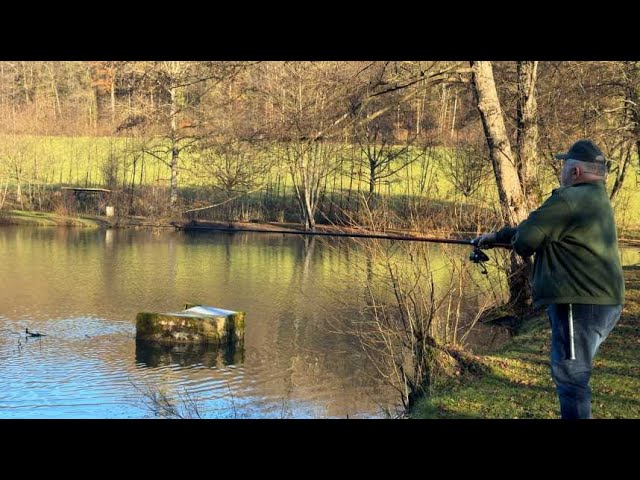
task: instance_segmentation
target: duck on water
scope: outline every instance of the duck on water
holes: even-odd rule
[[[36,332],[31,332],[27,329],[29,328],[25,328],[25,332],[26,336],[31,337],[42,337],[47,335],[42,333]]]

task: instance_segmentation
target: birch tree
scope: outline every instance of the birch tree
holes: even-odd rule
[[[535,208],[537,200],[533,194],[535,180],[532,176],[532,166],[538,163],[537,147],[538,139],[537,112],[537,104],[535,92],[538,66],[538,61],[518,61],[517,66],[517,96],[516,119],[517,124],[516,153],[518,178],[520,182],[528,209]]]
[[[518,224],[526,218],[528,214],[526,202],[515,159],[505,125],[504,117],[497,91],[491,62],[483,61],[475,61],[471,63],[472,77],[472,85],[477,98],[477,103],[488,146],[498,191],[503,221],[508,224],[514,226]],[[511,251],[511,270],[509,276],[510,300],[517,312],[522,310],[531,303],[531,291],[528,278],[530,269],[530,260],[521,258]],[[522,142],[524,148],[525,142],[523,137]],[[534,120],[530,117],[529,122]]]

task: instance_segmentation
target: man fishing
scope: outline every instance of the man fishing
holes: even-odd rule
[[[614,214],[604,186],[607,170],[605,158],[600,149],[589,140],[579,140],[565,153],[557,154],[556,158],[564,161],[560,176],[561,187],[554,190],[548,199],[515,228],[506,227],[494,233],[485,233],[472,241],[480,247],[488,248],[497,243],[510,242],[516,253],[525,257],[535,254],[532,277],[532,285],[534,306],[546,305],[551,325],[551,374],[556,385],[562,419],[591,419],[591,392],[589,384],[594,357],[599,347],[619,320],[624,300],[624,283],[619,254]]]

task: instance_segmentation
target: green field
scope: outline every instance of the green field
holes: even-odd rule
[[[104,186],[106,165],[118,164],[114,175],[117,185],[130,185],[135,172],[135,185],[169,185],[170,171],[168,166],[149,154],[140,154],[140,139],[117,137],[0,136],[0,184],[14,185],[18,176],[23,184],[30,183],[51,185]],[[466,198],[453,184],[451,169],[446,167],[451,161],[451,151],[439,146],[430,152],[430,157],[420,160],[387,179],[379,187],[379,193],[389,196],[419,197],[429,201],[440,201],[474,205],[491,209],[497,209],[497,193],[490,169],[480,182],[481,186]],[[615,207],[621,229],[632,228],[640,224],[636,212],[640,210],[640,179],[634,167],[629,169],[624,187],[616,199]],[[368,192],[365,167],[359,180],[350,178],[357,173],[350,160],[360,154],[356,148],[348,147],[342,150],[343,168],[327,177],[323,186],[327,192],[346,192],[350,189],[352,194]],[[213,186],[214,181],[195,166],[198,160],[186,151],[182,154],[178,186],[196,188]],[[265,180],[272,192],[277,188],[280,195],[293,195],[292,183],[285,165],[272,170]],[[557,184],[552,172],[543,169],[538,173],[546,187],[541,189],[541,201]],[[265,154],[275,157],[282,157],[281,152],[272,151]]]
[[[72,217],[64,216],[53,213],[25,211],[0,211],[0,225],[24,225],[44,227],[53,226],[67,226],[91,228],[98,228],[110,225],[110,223],[103,219],[98,217],[85,215],[80,215]]]

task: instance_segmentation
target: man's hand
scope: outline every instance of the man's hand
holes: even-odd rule
[[[496,233],[486,233],[479,236],[472,240],[473,244],[478,246],[478,247],[486,249],[493,248],[493,244],[497,243]]]

